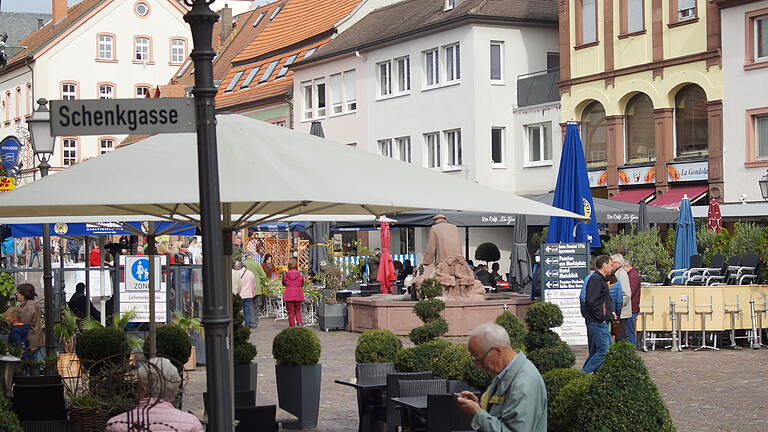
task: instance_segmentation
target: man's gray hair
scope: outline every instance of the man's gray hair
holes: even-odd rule
[[[234,269],[238,270],[242,268],[243,266],[242,262],[238,260],[235,260],[233,264]]]
[[[162,357],[157,357],[149,360],[148,364],[142,364],[138,370],[138,382],[140,387],[146,389],[149,397],[173,402],[179,390],[181,379],[178,370],[169,359]]]
[[[626,265],[627,263],[626,259],[624,258],[622,254],[613,254],[615,255],[611,255],[610,257],[612,261],[616,262],[622,266]]]
[[[493,347],[510,347],[511,345],[508,332],[504,328],[497,324],[488,322],[481,324],[474,328],[469,335],[470,339],[477,338],[479,344],[482,350],[486,351]]]

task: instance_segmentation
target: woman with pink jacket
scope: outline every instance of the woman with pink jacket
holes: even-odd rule
[[[296,324],[301,325],[302,323],[301,306],[304,299],[303,287],[304,281],[303,275],[297,270],[298,266],[297,259],[293,258],[288,262],[288,270],[283,276],[282,283],[285,288],[283,299],[286,305],[290,327],[294,327]]]

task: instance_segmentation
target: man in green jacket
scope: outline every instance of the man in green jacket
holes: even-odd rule
[[[486,391],[479,399],[475,394],[465,391],[458,395],[457,403],[461,411],[472,416],[471,424],[474,430],[485,432],[547,432],[547,393],[542,377],[536,368],[525,356],[522,352],[516,352],[511,348],[508,334],[504,328],[494,323],[484,323],[475,328],[470,334],[468,348],[477,366],[496,375]]]
[[[250,251],[246,251],[244,254],[244,267],[252,272],[256,279],[255,294],[253,301],[255,312],[252,316],[254,317],[253,321],[253,326],[255,329],[258,325],[260,315],[262,307],[262,282],[268,278],[261,265],[254,260]]]

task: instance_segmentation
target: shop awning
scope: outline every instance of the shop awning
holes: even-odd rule
[[[667,208],[678,208],[683,197],[687,195],[691,202],[692,203],[704,196],[708,190],[708,185],[688,185],[686,186],[674,186],[668,191],[659,197],[648,203],[650,205]]]
[[[651,187],[644,187],[640,188],[634,188],[622,189],[615,195],[611,199],[613,200],[637,204],[643,201],[647,198],[655,193],[655,188]]]

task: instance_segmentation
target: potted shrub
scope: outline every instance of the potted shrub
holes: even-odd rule
[[[284,329],[274,337],[272,351],[276,364],[276,377],[279,403],[280,407],[298,417],[299,421],[286,427],[303,429],[316,427],[318,418],[321,382],[321,367],[318,363],[321,351],[320,341],[313,331],[305,327],[293,327]]]
[[[130,347],[126,336],[123,331],[113,327],[101,327],[84,331],[77,339],[75,346],[75,351],[81,363],[81,366],[92,373],[97,372],[111,364],[126,361],[130,358]]]
[[[194,338],[198,338],[198,340],[204,340],[204,331],[200,318],[189,318],[179,311],[175,311],[173,319],[171,323],[187,331],[188,335],[193,338],[193,342],[189,359],[184,365],[184,371],[195,370],[197,362],[196,361],[196,348]]]
[[[547,302],[538,302],[531,305],[528,310],[525,319],[529,330],[526,336],[525,343],[528,358],[539,370],[542,375],[552,369],[571,368],[575,362],[575,356],[566,342],[562,341],[558,334],[549,329],[560,326],[563,322],[563,314],[558,305]]]
[[[500,260],[500,252],[497,246],[493,243],[489,242],[486,242],[481,244],[476,248],[474,257],[477,260],[486,262],[486,264],[490,262],[496,262]]]
[[[318,303],[318,311],[319,327],[327,332],[330,329],[346,329],[347,321],[347,306],[345,302],[338,302],[337,297],[337,292],[345,288],[352,279],[351,273],[342,263],[337,261],[329,254],[328,260],[325,266],[320,272],[321,279],[327,291],[327,295]]]
[[[242,306],[243,302],[239,295],[233,295],[233,332],[234,346],[233,350],[234,360],[234,383],[236,392],[252,391],[256,392],[257,384],[258,369],[257,364],[253,360],[257,354],[256,346],[249,342],[250,332],[250,328],[243,325],[244,320]]]
[[[79,377],[80,369],[80,362],[75,352],[75,338],[77,330],[77,319],[71,310],[65,307],[62,312],[61,320],[55,324],[55,333],[61,344],[60,345],[64,352],[58,354],[57,367],[59,374],[64,378]]]
[[[169,358],[179,370],[180,376],[183,375],[182,370],[183,366],[189,359],[191,355],[192,344],[189,335],[185,329],[172,324],[159,326],[156,331],[156,351],[157,356]],[[144,357],[149,359],[149,342],[145,341],[143,348]]]
[[[402,341],[389,330],[369,330],[362,333],[357,342],[355,353],[356,363],[385,363],[394,362],[398,351],[402,348]]]

